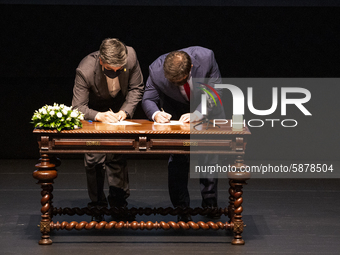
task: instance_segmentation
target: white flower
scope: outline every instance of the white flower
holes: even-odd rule
[[[73,118],[76,118],[78,114],[74,111],[72,111],[70,116]]]
[[[72,105],[71,107],[61,104],[54,103],[53,105],[46,105],[35,111],[32,118],[35,127],[43,127],[56,129],[59,131],[63,129],[79,129],[83,125],[78,121],[84,119],[84,115],[76,109],[72,111]],[[54,117],[53,118],[47,117],[49,115]],[[58,120],[55,120],[57,116]],[[80,125],[76,125],[76,123]]]

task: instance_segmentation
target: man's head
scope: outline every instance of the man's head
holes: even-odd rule
[[[187,81],[187,79],[191,70],[192,64],[190,56],[185,52],[183,51],[173,51],[166,56],[163,67],[165,77],[172,83],[173,83],[178,86],[180,86],[184,85]]]
[[[126,65],[127,61],[127,51],[126,47],[122,42],[117,39],[113,38],[108,38],[104,40],[103,40],[101,44],[99,49],[100,53],[100,64],[104,66],[106,69],[106,66],[118,68],[120,68],[125,65]]]

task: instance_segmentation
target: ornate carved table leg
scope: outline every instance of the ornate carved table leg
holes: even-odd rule
[[[48,154],[42,154],[40,159],[40,163],[35,165],[38,169],[33,172],[33,177],[38,180],[37,184],[40,184],[42,189],[41,193],[42,197],[41,202],[42,207],[41,210],[42,216],[41,214],[40,230],[42,234],[42,238],[38,243],[43,245],[52,244],[52,240],[50,238],[50,224],[52,217],[52,213],[53,209],[52,204],[53,195],[52,194],[53,188],[52,183],[53,185],[53,181],[57,176],[57,172],[55,168],[55,164],[51,163]]]
[[[234,204],[235,201],[234,196],[235,192],[234,185],[232,185],[232,180],[229,180],[229,186],[230,184],[229,191],[229,201],[228,212],[228,216],[231,222],[232,221],[233,221],[235,207]]]
[[[244,225],[241,214],[243,210],[242,204],[243,200],[242,195],[243,194],[242,189],[246,182],[250,177],[250,173],[244,172],[240,172],[241,167],[244,167],[243,160],[243,156],[237,156],[236,160],[234,165],[238,171],[236,172],[229,172],[228,175],[230,187],[229,192],[230,195],[229,200],[229,208],[228,214],[230,219],[233,224],[234,239],[232,240],[232,244],[241,245],[245,243],[241,235],[243,231]]]

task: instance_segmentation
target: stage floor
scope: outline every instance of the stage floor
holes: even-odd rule
[[[39,230],[41,189],[32,176],[37,160],[0,160],[0,254],[80,254],[84,255],[92,254],[188,254],[339,254],[340,246],[340,179],[251,179],[244,188],[243,217],[246,226],[242,235],[246,243],[244,246],[231,246],[232,236],[230,231],[198,230],[181,231],[169,230],[90,230],[52,231],[51,236],[53,243],[50,247],[37,245],[41,235]],[[134,159],[129,161],[129,171],[131,193],[128,207],[171,207],[167,186],[167,160],[144,160]],[[88,200],[85,172],[82,159],[68,159],[62,161],[54,187],[54,207],[86,207]],[[189,179],[189,187],[191,198],[191,207],[198,207],[201,203],[198,179]],[[219,179],[219,207],[227,207],[228,189],[228,179]],[[137,221],[177,221],[175,216],[137,216]],[[90,220],[90,216],[55,216],[52,221]],[[193,221],[208,220],[202,216],[193,216]],[[221,221],[228,221],[227,217],[222,216]],[[110,217],[106,215],[106,220],[110,222]]]

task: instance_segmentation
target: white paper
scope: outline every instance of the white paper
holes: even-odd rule
[[[115,125],[142,125],[139,123],[134,122],[130,121],[128,121],[122,120],[124,121],[120,121],[115,123],[108,123],[106,124]]]
[[[182,125],[185,123],[178,121],[173,121],[171,120],[170,122],[166,123],[160,123],[154,122],[154,125]]]

